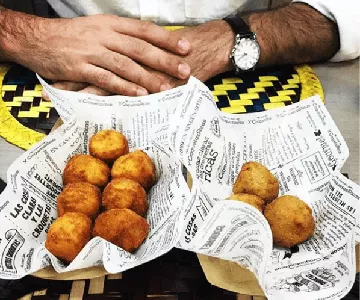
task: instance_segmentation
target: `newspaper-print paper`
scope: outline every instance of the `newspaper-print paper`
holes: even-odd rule
[[[16,160],[8,171],[8,187],[0,196],[0,215],[3,221],[0,231],[1,278],[19,278],[51,264],[60,272],[101,265],[111,273],[120,272],[144,263],[157,257],[176,247],[236,262],[253,270],[268,299],[339,299],[349,291],[355,278],[355,230],[359,214],[359,187],[339,173],[348,155],[348,149],[339,131],[318,96],[278,110],[246,115],[230,115],[219,112],[209,89],[197,79],[191,78],[187,85],[167,92],[136,98],[116,96],[104,97],[61,91],[42,83],[65,123],[59,128]],[[145,242],[135,253],[131,254],[99,238],[92,239],[69,266],[65,266],[44,248],[47,228],[56,217],[56,198],[62,188],[61,173],[67,161],[76,153],[88,153],[88,140],[94,133],[107,128],[119,130],[127,136],[131,149],[144,149],[152,158],[156,164],[157,180],[148,197],[150,206],[147,216],[151,231]],[[231,194],[233,184],[242,164],[247,161],[258,161],[267,166],[280,182],[280,193],[297,195],[311,206],[316,223],[315,235],[310,240],[290,249],[273,247],[271,230],[263,215],[251,206],[237,201],[226,200]],[[193,188],[190,192],[182,175],[182,163],[193,177]]]
[[[189,190],[182,173],[182,166],[169,149],[161,144],[161,140],[168,139],[161,132],[162,128],[168,126],[169,119],[183,93],[181,88],[153,96],[133,100],[128,97],[91,98],[91,95],[71,93],[49,88],[49,93],[61,115],[67,121],[59,128],[17,159],[8,170],[8,186],[0,196],[0,215],[2,219],[0,234],[0,251],[1,257],[0,278],[19,278],[51,264],[57,272],[64,272],[103,264],[108,271],[114,273],[120,272],[151,260],[171,250],[178,241],[182,226],[183,205],[189,197]],[[100,238],[93,238],[82,250],[71,264],[65,265],[45,249],[44,243],[49,226],[57,218],[56,199],[62,188],[62,173],[66,163],[75,154],[88,153],[88,143],[91,136],[100,130],[110,128],[123,132],[126,136],[131,150],[142,149],[149,154],[155,165],[157,182],[148,194],[149,210],[146,216],[150,226],[150,231],[146,240],[135,253],[131,254]]]
[[[355,275],[354,251],[356,223],[359,215],[359,187],[340,174],[340,170],[348,156],[348,147],[326,109],[317,96],[297,104],[281,109],[256,114],[238,115],[230,115],[222,113],[218,110],[211,94],[205,86],[198,82],[192,89],[192,96],[181,100],[170,123],[170,145],[175,154],[189,171],[193,178],[193,186],[190,199],[185,210],[185,226],[180,241],[180,247],[196,252],[237,262],[253,271],[257,277],[268,299],[340,299],[351,289]],[[243,163],[254,160],[266,165],[280,181],[280,194],[297,195],[311,206],[316,222],[316,230],[313,238],[291,249],[273,248],[271,230],[261,213],[248,205],[236,201],[224,200],[231,195],[233,183]]]

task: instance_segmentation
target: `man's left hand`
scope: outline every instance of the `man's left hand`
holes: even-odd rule
[[[188,40],[191,46],[191,50],[187,56],[182,59],[190,66],[191,71],[191,75],[204,82],[214,76],[232,69],[232,64],[229,57],[234,44],[234,33],[228,24],[224,21],[220,20],[212,21],[196,26],[183,28],[172,33],[176,35],[182,36]],[[162,79],[167,79],[174,88],[187,82],[186,81],[177,79],[153,70],[153,73]]]

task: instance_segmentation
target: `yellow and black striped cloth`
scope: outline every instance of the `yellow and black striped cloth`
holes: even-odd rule
[[[292,104],[316,94],[320,95],[323,100],[323,92],[320,82],[309,66],[287,66],[265,69],[259,69],[255,71],[238,75],[231,73],[222,74],[205,82],[213,94],[220,111],[230,113],[252,113],[281,107]],[[0,136],[4,138],[11,143],[24,149],[29,148],[48,134],[58,118],[58,115],[51,102],[44,101],[41,97],[42,89],[34,73],[18,65],[0,65]]]

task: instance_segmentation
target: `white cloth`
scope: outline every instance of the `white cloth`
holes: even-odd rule
[[[267,0],[171,0],[47,0],[50,4],[61,17],[75,17],[83,15],[90,15],[102,13],[106,13],[146,20],[150,20],[160,24],[195,24],[204,22],[209,20],[220,19],[236,11],[253,11],[267,8],[268,4]],[[349,60],[360,56],[360,0],[294,0],[307,3],[338,24],[341,46],[339,52],[330,60],[335,61]]]
[[[132,17],[144,20],[150,20],[160,24],[192,24],[201,23],[205,21],[222,18],[237,10],[242,11],[247,11],[263,9],[267,8],[267,0],[223,0],[219,1],[203,0],[47,0],[50,4],[61,17],[74,17],[82,15],[89,15],[103,13],[115,14],[121,16]]]

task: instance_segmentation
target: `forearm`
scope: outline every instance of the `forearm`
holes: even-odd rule
[[[31,41],[36,42],[38,35],[36,34],[37,30],[36,30],[39,25],[42,18],[18,12],[7,9],[0,6],[0,61],[12,61],[17,62],[18,58],[22,55],[28,55],[31,49]],[[26,43],[27,46],[22,45],[22,43]]]
[[[301,3],[295,3],[286,7],[271,11],[249,13],[244,17],[252,32],[256,33],[260,48],[260,58],[257,66],[261,67],[274,65],[295,64],[323,61],[331,58],[339,50],[339,37],[337,25],[311,7]],[[228,23],[222,20],[217,20],[181,30],[178,32],[190,41],[192,50],[186,58],[191,68],[192,75],[204,81],[218,74],[234,69],[229,57],[234,46],[235,35]],[[174,85],[182,84],[178,82]]]
[[[311,7],[301,3],[295,3],[290,5],[276,10],[249,14],[246,18],[251,30],[256,33],[261,51],[259,63],[260,66],[307,63],[328,60],[338,51],[340,46],[338,30],[336,24],[328,19]]]
[[[3,27],[5,20],[3,19],[5,19],[4,15],[6,10],[5,9],[4,7],[0,6],[0,63],[2,61],[6,61],[8,60],[8,56],[5,52],[4,47],[5,49],[5,45],[3,45],[3,40],[5,39],[1,38],[3,35],[4,37],[4,32]]]

